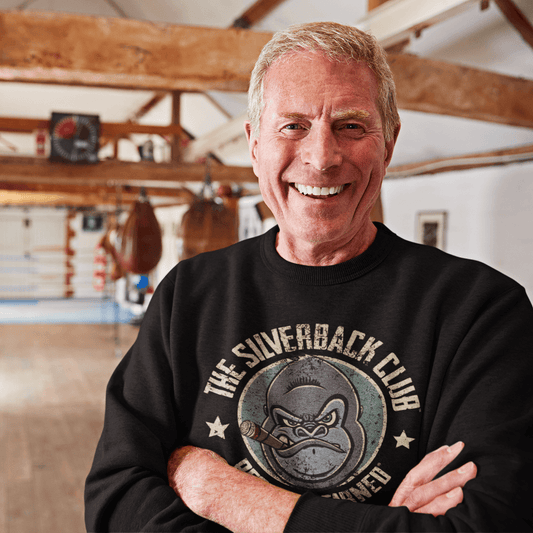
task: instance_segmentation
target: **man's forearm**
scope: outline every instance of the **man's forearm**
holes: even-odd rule
[[[218,456],[210,451],[189,447],[185,447],[175,451],[170,459],[168,471],[170,484],[188,507],[197,514],[219,524],[232,531],[242,533],[262,533],[266,531],[270,533],[282,532],[298,499],[299,495],[272,485],[263,480],[240,471],[230,466]]]

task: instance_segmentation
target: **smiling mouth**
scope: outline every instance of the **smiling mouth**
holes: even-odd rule
[[[326,198],[335,196],[341,193],[348,185],[344,185],[332,187],[323,187],[304,185],[297,183],[293,183],[292,186],[299,192],[303,195],[308,196],[315,198]]]

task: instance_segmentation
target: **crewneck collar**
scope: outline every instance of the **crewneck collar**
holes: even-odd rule
[[[338,264],[327,266],[307,266],[289,262],[281,257],[276,250],[275,245],[279,227],[275,226],[263,236],[261,251],[262,258],[268,269],[294,282],[305,285],[331,285],[347,282],[362,276],[373,269],[383,261],[391,250],[394,243],[394,233],[381,223],[374,223],[378,230],[375,238],[371,245],[361,254],[347,261]]]

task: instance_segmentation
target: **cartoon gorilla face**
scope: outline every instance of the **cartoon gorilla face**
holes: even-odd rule
[[[365,433],[358,420],[360,409],[358,395],[346,376],[332,365],[316,357],[306,356],[301,360],[288,364],[273,380],[267,392],[266,417],[262,427],[286,445],[283,449],[275,449],[262,445],[263,451],[273,469],[283,478],[298,486],[305,488],[318,488],[339,482],[349,476],[362,457],[365,446]]]

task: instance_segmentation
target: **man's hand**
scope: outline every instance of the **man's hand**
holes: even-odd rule
[[[450,509],[455,507],[463,501],[462,487],[470,480],[476,477],[477,469],[474,463],[470,462],[451,472],[435,480],[436,475],[454,459],[459,455],[465,445],[461,441],[451,446],[444,446],[426,455],[421,462],[408,473],[396,491],[389,505],[393,507],[406,506],[412,512],[431,514],[435,516],[443,515]]]

